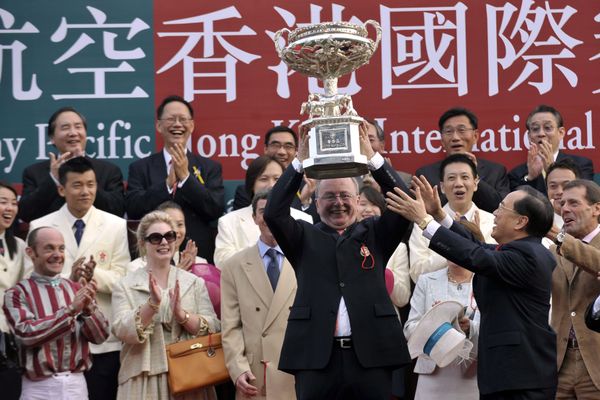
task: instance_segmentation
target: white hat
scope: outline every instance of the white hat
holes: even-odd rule
[[[455,301],[444,301],[431,308],[422,318],[411,335],[408,342],[408,346],[411,358],[415,358],[423,354],[427,355],[435,362],[437,366],[442,368],[448,365],[458,357],[467,358],[469,353],[473,346],[471,342],[467,340],[465,335],[458,324],[458,316],[463,308],[462,304]]]

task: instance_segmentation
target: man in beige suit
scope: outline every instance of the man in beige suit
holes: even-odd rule
[[[548,234],[557,244],[550,249],[557,257],[557,265],[553,273],[552,304],[551,323],[557,335],[557,358],[559,374],[556,399],[600,399],[600,365],[597,360],[600,347],[600,335],[587,329],[585,325],[585,312],[588,305],[593,301],[600,291],[600,282],[596,278],[600,268],[599,250],[600,246],[600,226],[598,222],[600,215],[600,187],[592,181],[576,179],[565,184],[560,202],[562,217],[564,221],[563,230],[556,235]]]
[[[128,246],[126,220],[93,207],[97,189],[97,180],[91,162],[82,156],[67,161],[59,168],[59,194],[65,198],[66,203],[58,210],[30,223],[30,232],[41,226],[53,227],[60,231],[65,241],[65,258],[62,276],[77,281],[83,278],[88,282],[93,277],[97,284],[97,303],[103,314],[111,321],[111,298],[113,285],[125,275],[126,267],[130,260]],[[99,345],[90,344],[93,362],[92,368],[85,373],[90,400],[116,398],[117,380],[121,342],[111,334],[105,342]]]
[[[267,202],[268,192],[258,192],[252,202],[254,220],[260,230],[260,236],[256,245],[241,251],[224,262],[221,275],[221,295],[222,337],[226,363],[230,376],[236,387],[236,399],[246,398],[295,400],[294,377],[278,370],[279,357],[290,309],[296,293],[296,280],[293,269],[284,256],[263,219],[264,210]]]

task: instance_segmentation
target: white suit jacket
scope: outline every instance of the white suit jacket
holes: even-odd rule
[[[218,223],[218,233],[215,240],[214,264],[220,269],[223,262],[241,250],[256,244],[260,235],[260,231],[253,219],[252,214],[252,206],[249,206],[233,211],[219,218]],[[313,224],[312,216],[296,209],[291,208],[291,215],[294,219],[306,221]]]
[[[447,260],[429,248],[429,240],[423,236],[423,232],[415,223],[409,240],[410,262],[410,275],[415,284],[420,274],[436,271],[447,266]],[[491,236],[492,229],[494,224],[494,216],[490,213],[480,209],[473,203],[468,212],[464,215],[468,221],[473,221],[475,211],[478,210],[480,219],[480,229],[484,237],[486,243],[496,244],[496,242]],[[443,208],[445,212],[453,218],[457,214],[451,209],[448,202]]]
[[[256,244],[243,250],[224,262],[221,277],[221,296],[222,338],[226,364],[233,383],[245,371],[251,370],[256,379],[254,385],[259,389],[259,393],[266,393],[268,397],[257,396],[252,399],[287,400],[295,400],[294,380],[293,376],[278,370],[279,359],[290,310],[296,294],[297,284],[294,271],[288,261],[284,259],[275,293],[272,289]],[[236,398],[242,400],[243,396],[238,392]]]
[[[65,243],[65,263],[61,275],[66,278],[70,277],[72,264],[79,258],[85,256],[87,260],[92,255],[96,263],[94,278],[98,283],[97,303],[104,315],[112,324],[111,303],[112,288],[125,274],[130,258],[128,243],[126,220],[91,206],[90,213],[79,247],[76,242],[72,227],[68,218],[69,212],[65,203],[59,210],[31,222],[29,227],[30,231],[43,226],[54,227],[62,233]],[[107,341],[100,345],[90,344],[91,353],[103,353],[113,351],[119,351],[121,347],[120,341],[111,334]]]

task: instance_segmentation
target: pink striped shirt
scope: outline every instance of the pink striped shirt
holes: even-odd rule
[[[39,380],[58,372],[81,372],[89,369],[92,365],[88,342],[99,344],[105,341],[109,335],[109,323],[99,309],[89,316],[81,314],[74,317],[69,315],[68,308],[81,284],[60,277],[52,278],[33,273],[31,278],[20,281],[17,285],[5,292],[4,311],[8,322],[17,339],[20,349],[20,361],[25,370],[25,375],[32,380]]]

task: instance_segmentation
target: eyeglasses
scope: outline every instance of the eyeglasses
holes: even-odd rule
[[[441,133],[445,136],[452,136],[455,132],[459,134],[459,135],[463,135],[469,132],[474,130],[474,128],[469,128],[465,126],[459,126],[457,127],[447,127],[443,128]]]
[[[160,120],[165,122],[169,125],[174,125],[178,120],[181,124],[186,125],[192,121],[193,121],[193,119],[189,117],[183,116],[176,116],[172,117],[169,117],[160,119]]]
[[[177,237],[177,233],[176,232],[171,230],[171,231],[166,232],[165,234],[161,234],[156,232],[151,234],[144,238],[145,241],[155,245],[161,244],[163,239],[164,239],[168,242],[166,243],[174,243]]]
[[[354,198],[356,196],[349,193],[342,193],[337,194],[329,193],[319,197],[322,200],[326,202],[334,202],[338,198],[342,201],[348,201]]]
[[[267,147],[272,150],[276,150],[276,151],[282,148],[282,147],[287,151],[291,152],[296,150],[296,146],[292,144],[288,143],[283,144],[279,142],[275,141],[268,144]]]
[[[512,212],[518,215],[522,215],[520,213],[513,209],[507,207],[503,204],[501,202],[498,206],[498,209],[501,209],[510,212]]]

